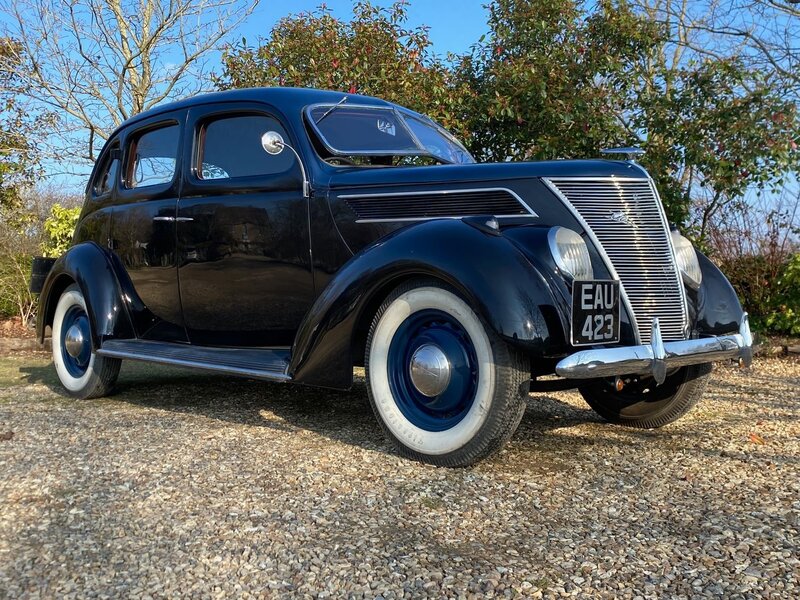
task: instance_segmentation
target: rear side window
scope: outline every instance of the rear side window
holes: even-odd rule
[[[215,119],[205,124],[200,131],[199,150],[197,173],[199,178],[205,180],[216,180],[245,177],[264,176],[282,173],[293,167],[293,158],[289,150],[277,155],[271,155],[264,151],[261,142],[262,135],[269,131],[276,131],[286,140],[286,132],[276,119],[263,115],[237,115]]]
[[[103,196],[111,191],[119,172],[119,148],[117,147],[109,151],[103,160],[102,166],[98,171],[92,184],[92,191],[95,196]]]
[[[169,183],[174,177],[177,159],[179,133],[180,129],[178,125],[171,125],[148,131],[134,138],[129,148],[125,182],[127,187],[131,189]]]

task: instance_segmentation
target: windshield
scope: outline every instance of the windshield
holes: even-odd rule
[[[328,151],[337,156],[428,156],[440,162],[460,164],[475,163],[474,157],[450,134],[429,119],[400,111],[390,106],[338,105],[327,104],[310,106],[306,113],[313,128]]]

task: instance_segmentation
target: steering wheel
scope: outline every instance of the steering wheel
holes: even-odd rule
[[[350,159],[342,156],[331,156],[325,160],[330,164],[340,166],[357,166],[357,163]]]

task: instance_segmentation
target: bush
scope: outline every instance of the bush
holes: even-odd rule
[[[52,257],[57,257],[64,253],[71,243],[80,208],[65,208],[60,202],[69,204],[80,201],[75,197],[46,190],[31,191],[25,198],[24,208],[16,207],[0,209],[0,317],[21,317],[24,326],[28,326],[35,314],[37,298],[28,291],[33,256],[42,254]]]
[[[777,334],[800,335],[800,252],[778,262],[763,254],[742,256],[721,265],[738,294],[745,310],[749,313],[754,329],[764,333]]]
[[[780,197],[758,196],[730,205],[715,218],[709,229],[708,245],[714,259],[734,286],[755,330],[765,334],[794,335],[800,334],[800,254],[798,218],[800,214],[800,200],[788,186]]]
[[[32,294],[27,290],[30,279],[32,258],[24,255],[7,255],[0,258],[0,316],[5,317],[21,316],[24,325],[27,325],[33,314],[35,301]]]
[[[0,228],[0,316],[5,317],[18,316],[22,318],[23,325],[27,326],[34,315],[35,309],[35,299],[28,289],[30,279],[32,256],[36,253],[37,245],[35,240],[25,232],[9,224],[8,220],[4,220]]]
[[[764,324],[766,329],[777,333],[784,333],[792,335],[800,335],[800,253],[794,255],[787,263],[777,282],[778,293],[776,296],[777,306],[764,316]]]
[[[44,223],[44,227],[45,239],[42,244],[42,254],[47,257],[56,258],[65,253],[71,244],[81,210],[79,207],[71,208],[66,208],[57,203],[52,205],[50,213]]]

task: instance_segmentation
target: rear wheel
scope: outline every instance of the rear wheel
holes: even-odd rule
[[[712,369],[712,364],[700,364],[681,368],[667,377],[663,384],[656,386],[655,381],[651,378],[634,382],[619,392],[614,389],[614,380],[599,380],[578,389],[592,409],[609,422],[626,425],[631,427],[648,429],[661,427],[677,420],[686,414],[700,399],[707,387]]]
[[[60,381],[70,395],[81,398],[92,398],[106,395],[111,389],[116,381],[121,364],[120,360],[96,355],[92,348],[90,324],[83,295],[78,285],[71,285],[62,293],[56,308],[52,330],[52,350],[54,363]]]
[[[500,339],[453,290],[437,281],[421,280],[402,285],[385,300],[374,318],[367,342],[365,362],[369,396],[372,407],[384,431],[404,456],[441,466],[465,466],[476,462],[500,449],[519,424],[525,408],[525,384],[531,377],[525,357]]]

